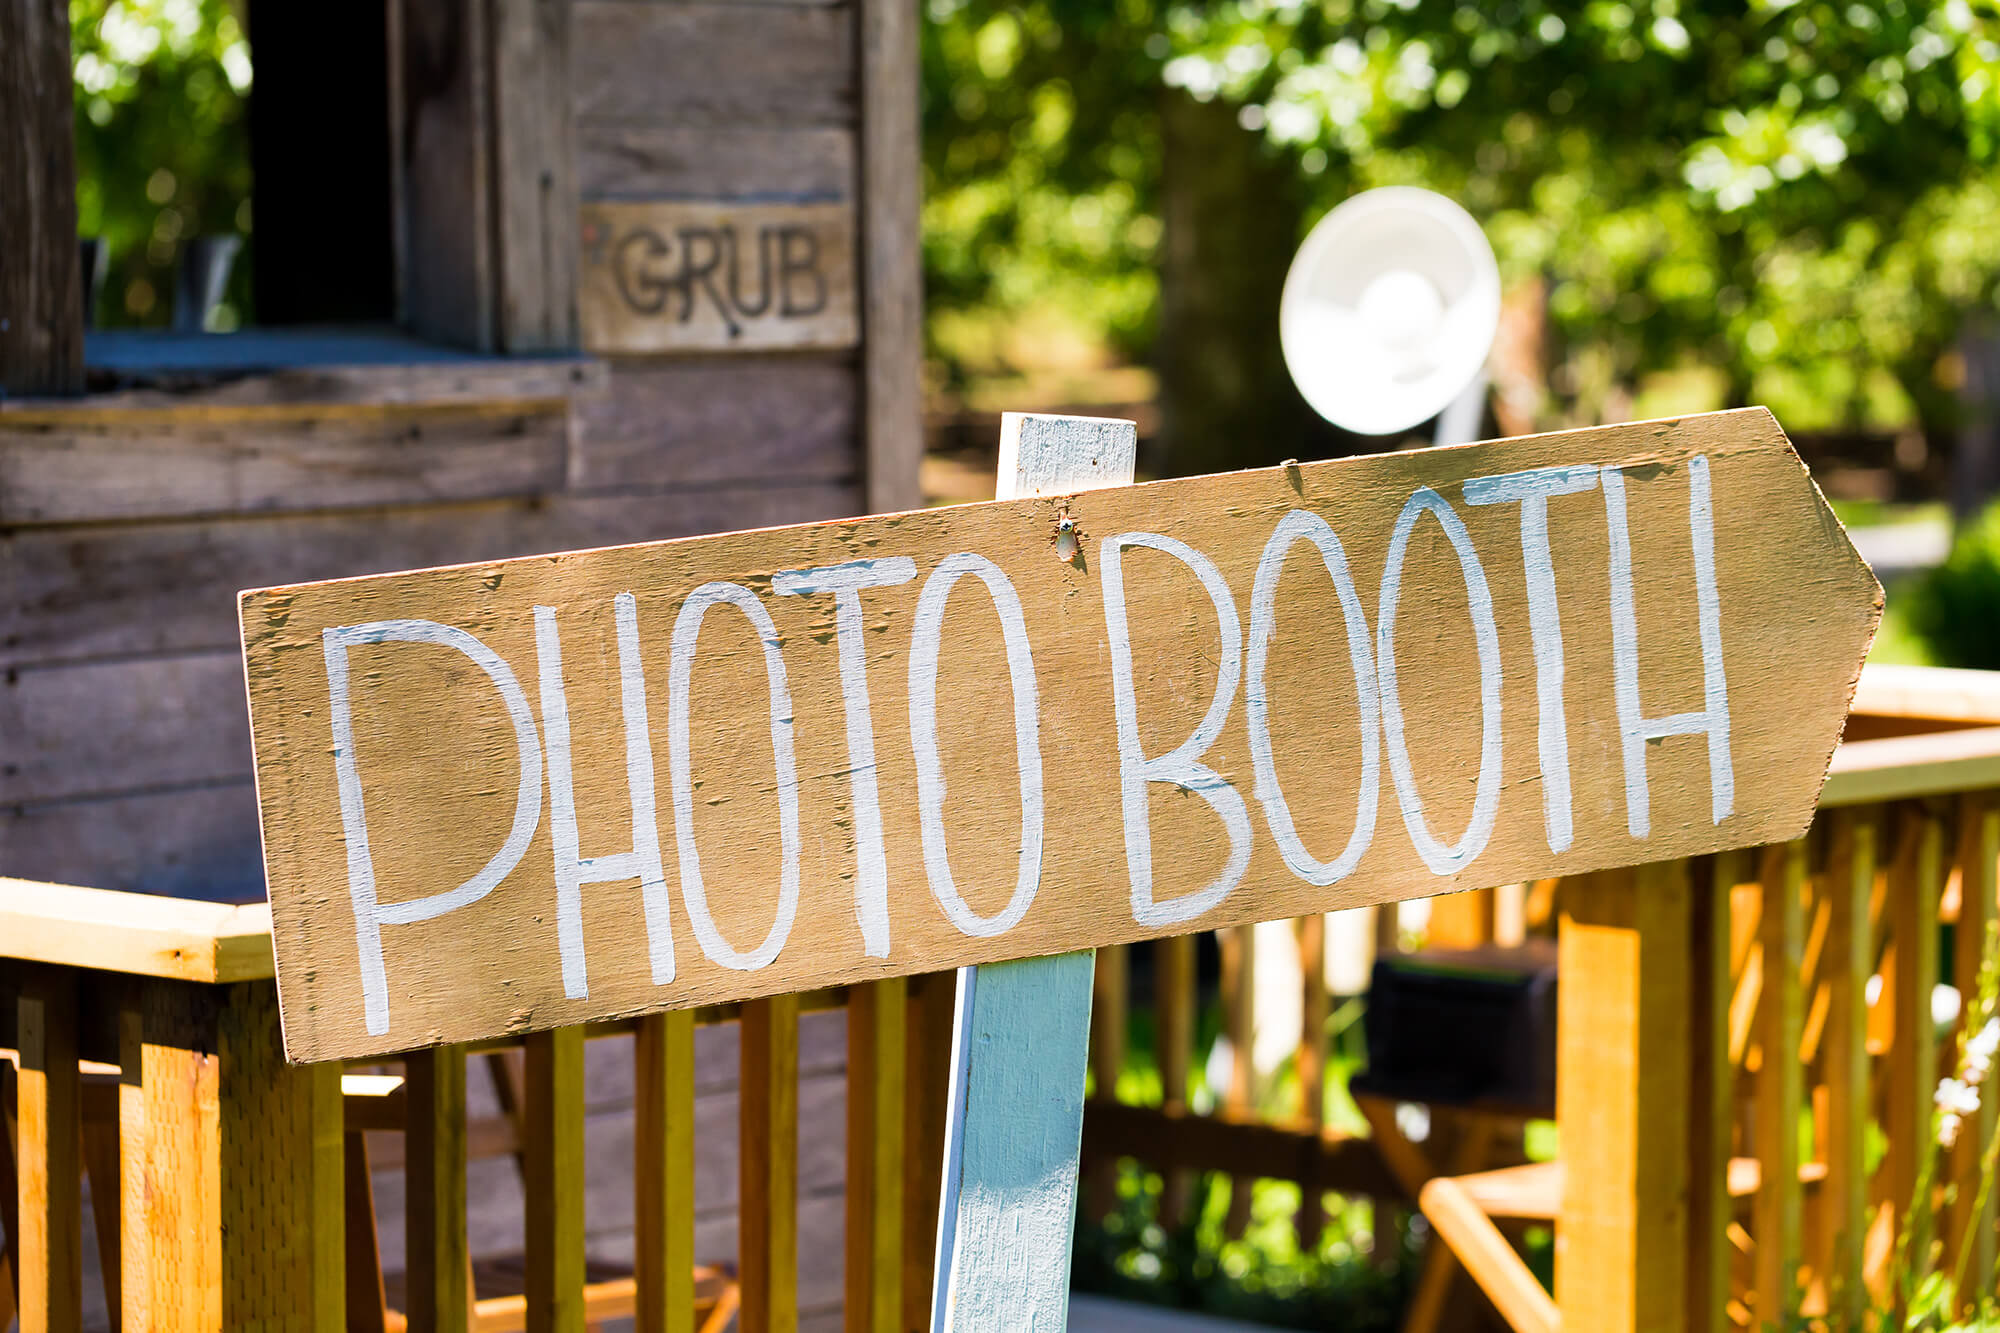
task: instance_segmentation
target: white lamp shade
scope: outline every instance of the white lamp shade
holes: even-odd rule
[[[1378,435],[1406,430],[1436,415],[1482,372],[1500,319],[1500,281],[1493,253],[1478,225],[1459,205],[1439,194],[1411,187],[1389,187],[1364,192],[1339,205],[1315,226],[1290,267],[1280,306],[1281,346],[1289,372],[1305,400],[1323,417],[1348,431]]]

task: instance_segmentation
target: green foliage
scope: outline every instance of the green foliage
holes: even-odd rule
[[[1871,4],[1625,0],[1471,6],[1447,0],[1328,0],[1290,5],[1230,0],[1181,23],[1188,52],[1166,66],[1169,82],[1242,101],[1247,122],[1300,153],[1302,169],[1327,181],[1324,203],[1371,184],[1422,183],[1454,195],[1484,221],[1509,278],[1546,277],[1552,321],[1568,350],[1553,390],[1586,415],[1606,390],[1693,360],[1725,369],[1730,401],[1777,400],[1797,426],[1861,421],[1882,376],[1892,380],[1926,424],[1949,425],[1950,398],[1935,372],[1967,308],[1992,305],[2000,272],[2000,230],[1992,227],[2000,149],[2000,19],[1961,0]]]
[[[250,52],[238,17],[227,0],[72,0],[70,12],[75,105],[79,233],[105,239],[111,258],[98,313],[105,324],[163,324],[169,316],[174,258],[186,238],[211,233],[248,234],[251,179],[246,98],[251,82]],[[230,291],[231,318],[244,311],[249,264],[239,257]]]
[[[1241,1239],[1229,1240],[1224,1232],[1232,1185],[1224,1176],[1204,1175],[1197,1193],[1199,1218],[1191,1225],[1169,1230],[1157,1221],[1161,1179],[1126,1162],[1119,1173],[1120,1210],[1102,1223],[1081,1222],[1075,1242],[1072,1279],[1074,1289],[1282,1328],[1351,1330],[1355,1333],[1393,1333],[1400,1325],[1421,1256],[1423,1231],[1404,1218],[1385,1237],[1375,1230],[1383,1215],[1369,1202],[1327,1196],[1334,1209],[1316,1250],[1299,1248],[1293,1221],[1299,1198],[1298,1186],[1276,1181],[1253,1182],[1250,1225]]]
[[[1159,233],[1156,199],[1160,140],[1153,105],[1160,83],[1154,0],[1027,0],[1021,4],[974,0],[929,0],[922,41],[925,278],[932,344],[963,345],[967,316],[1061,310],[1070,323],[1130,354],[1143,348],[1155,315],[1157,288],[1151,265]],[[948,353],[945,362],[957,378],[966,358]]]
[[[1720,399],[1772,401],[1796,427],[1917,419],[1945,430],[1951,418],[1948,348],[1966,311],[1994,305],[2000,254],[2000,18],[1991,1],[1726,0],[1209,0],[934,0],[926,40],[927,267],[942,308],[1012,311],[1058,302],[1126,347],[1142,346],[1159,174],[1157,83],[1238,104],[1240,121],[1293,160],[1325,209],[1360,188],[1391,183],[1425,184],[1461,199],[1487,227],[1511,284],[1544,279],[1556,342],[1547,418],[1590,419],[1655,375],[1696,364],[1721,370]],[[1091,199],[1115,201],[1082,229],[1055,223]]]
[[[1907,625],[1935,665],[1992,669],[2000,668],[2000,506],[1993,506],[1958,530],[1946,561],[1894,594],[1892,598],[1900,607]]]

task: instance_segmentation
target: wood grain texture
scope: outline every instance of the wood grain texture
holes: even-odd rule
[[[1990,933],[2000,904],[2000,813],[1986,796],[1965,796],[1959,800],[1957,865],[1960,877],[1959,909],[1953,937],[1953,984],[1966,1000],[1959,1026],[1963,1029],[1971,998],[1979,993],[1979,977],[1991,949]],[[1946,1265],[1955,1265],[1961,1252],[1967,1251],[1963,1270],[1969,1274],[1994,1272],[1994,1202],[1990,1190],[1981,1208],[1975,1213],[1983,1157],[2000,1121],[1996,1100],[2000,1095],[2000,1072],[1991,1072],[1979,1091],[1979,1107],[1960,1128],[1955,1146],[1947,1155],[1949,1173],[1957,1186],[1946,1241]]]
[[[1057,1333],[1066,1326],[1071,1245],[1087,1054],[1088,1007],[1093,959],[1088,952],[966,969],[962,971],[958,1047],[978,1052],[964,1063],[958,1152],[948,1152],[945,1216],[957,1223],[943,1227],[938,1261],[940,1297],[930,1324],[934,1330],[1020,1329],[1025,1333]],[[959,1181],[950,1180],[954,1156],[962,1167]],[[1040,1003],[1048,995],[1083,1005]]]
[[[1793,1316],[1799,1305],[1798,1269],[1802,1258],[1802,1194],[1795,1184],[1800,1164],[1799,1123],[1803,1104],[1805,1071],[1798,1056],[1805,1010],[1801,973],[1805,935],[1802,898],[1806,885],[1806,851],[1803,839],[1765,850],[1762,871],[1764,902],[1760,923],[1763,981],[1757,1033],[1763,1056],[1755,1083],[1751,1154],[1761,1163],[1763,1184],[1753,1206],[1752,1233],[1755,1240],[1755,1309],[1758,1321],[1782,1324]]]
[[[217,989],[173,981],[148,980],[141,983],[143,1039],[141,1058],[144,1155],[135,1190],[144,1201],[143,1286],[127,1281],[127,1292],[142,1292],[150,1326],[203,1332],[224,1329],[224,1241],[222,1232],[220,1008],[224,997]]]
[[[465,1052],[459,1047],[442,1047],[410,1055],[405,1062],[409,1119],[406,1132],[405,1197],[406,1286],[411,1333],[466,1333],[471,1313],[468,1279],[470,1256],[466,1230]]]
[[[0,808],[0,857],[24,879],[98,886],[129,892],[199,899],[214,903],[248,903],[261,895],[262,887],[254,786],[246,779],[126,794]]]
[[[1932,1004],[1933,991],[1940,979],[1939,903],[1950,868],[1946,823],[1941,809],[1905,806],[1903,810],[1896,854],[1889,868],[1885,912],[1893,952],[1893,964],[1882,964],[1893,1029],[1880,1081],[1886,1106],[1880,1120],[1888,1141],[1879,1174],[1898,1219],[1916,1196],[1924,1155],[1932,1150],[1933,1102],[1939,1072]],[[1935,1233],[1935,1212],[1916,1208],[1912,1246],[1927,1246]]]
[[[109,972],[214,983],[271,978],[268,905],[233,906],[0,877],[0,934],[7,956]]]
[[[492,0],[492,111],[497,345],[510,353],[566,351],[577,347],[577,218],[570,74],[572,6],[568,0]]]
[[[713,351],[846,348],[859,341],[854,209],[843,203],[617,202],[584,203],[579,226],[583,255],[580,295],[583,344],[594,353],[627,355]]]
[[[798,996],[782,994],[746,1005],[741,1032],[741,1111],[738,1276],[742,1291],[741,1333],[797,1333],[799,1313],[799,1250],[798,1173],[799,1167]]]
[[[1731,890],[1749,854],[1731,851],[1688,867],[1693,905],[1690,946],[1689,1099],[1688,1217],[1689,1256],[1688,1317],[1694,1333],[1729,1333],[1733,1326],[1728,1315],[1733,1248],[1728,1235],[1735,1211],[1728,1193],[1728,1167],[1734,1144],[1736,1068],[1729,1057]]]
[[[622,361],[607,391],[578,403],[571,487],[580,492],[725,484],[760,478],[784,478],[790,484],[822,482],[851,483],[863,474],[858,436],[860,393],[851,356],[835,353],[783,353]]]
[[[868,508],[875,513],[914,509],[922,503],[919,473],[923,452],[922,406],[923,318],[920,205],[919,35],[922,11],[903,0],[855,0],[860,33],[861,91],[861,253]]]
[[[117,386],[94,391],[85,402],[31,397],[0,402],[0,418],[33,419],[58,410],[67,420],[106,420],[140,407],[183,419],[226,419],[225,409],[243,409],[245,421],[274,408],[322,408],[559,399],[602,386],[607,370],[601,362],[572,355],[517,356],[481,355],[422,339],[391,325],[254,327],[227,334],[187,333],[158,329],[93,330],[87,341],[88,364],[112,378]]]
[[[1154,998],[1156,1018],[1156,1050],[1162,1086],[1161,1110],[1167,1115],[1183,1115],[1188,1110],[1198,1000],[1195,938],[1186,935],[1159,941],[1154,950]],[[1168,1171],[1163,1182],[1160,1205],[1161,1215],[1177,1226],[1186,1219],[1192,1196],[1192,1176],[1185,1171]]]
[[[567,404],[559,399],[472,405],[352,407],[326,414],[291,407],[218,409],[219,419],[191,419],[184,411],[135,408],[116,416],[92,410],[89,420],[72,424],[56,412],[0,415],[0,525],[13,526],[136,519],[225,516],[263,512],[331,509],[529,495],[562,489],[569,435]]]
[[[856,134],[848,128],[749,128],[723,125],[697,129],[668,126],[590,124],[578,131],[577,185],[582,200],[665,200],[761,203],[837,203],[854,199],[856,186]],[[913,154],[904,169],[915,170],[916,158]]]
[[[1868,1301],[1863,1260],[1868,1221],[1867,1142],[1871,1125],[1867,981],[1874,974],[1875,942],[1868,905],[1876,883],[1880,813],[1870,810],[1842,810],[1832,814],[1832,845],[1826,882],[1831,908],[1829,951],[1829,1015],[1822,1043],[1824,1080],[1828,1091],[1828,1119],[1825,1136],[1829,1196],[1822,1202],[1833,1222],[1835,1262],[1828,1276],[1834,1299],[1828,1314],[1837,1326],[1860,1327]]]
[[[684,1012],[642,1018],[635,1043],[633,1109],[634,1141],[632,1158],[634,1219],[635,1321],[636,1333],[694,1333],[695,1117],[695,1048],[693,1015]]]
[[[905,1141],[910,1161],[904,1177],[901,1209],[903,1220],[902,1307],[913,1329],[929,1324],[935,1286],[939,1209],[952,1084],[957,972],[922,973],[908,979],[908,1075],[906,1084]]]
[[[1671,862],[1601,873],[1568,884],[1559,935],[1559,964],[1563,981],[1558,1018],[1557,1095],[1564,1173],[1557,1237],[1555,1295],[1564,1326],[1602,1330],[1680,1330],[1689,1325],[1688,1126],[1685,1111],[1691,1052],[1689,1033],[1693,894],[1685,863]]]
[[[9,239],[0,264],[0,395],[73,392],[83,381],[83,308],[77,221],[68,9],[60,0],[19,0],[0,10],[0,121],[9,127],[0,141],[0,177],[8,186],[0,195],[0,233]]]
[[[526,1231],[526,1324],[528,1333],[583,1333],[585,1269],[584,1032],[579,1026],[531,1034],[526,1041],[523,1166]]]
[[[400,320],[421,337],[475,350],[495,349],[496,234],[492,92],[491,5],[484,0],[439,0],[438,4],[392,0],[391,87],[400,103],[391,110],[398,175]]]
[[[1766,412],[1748,411],[1222,476],[251,593],[241,603],[290,1051],[322,1059],[1151,937],[1792,838],[1808,821],[1879,606],[1879,593]],[[1382,628],[1364,624],[1402,514],[1402,617],[1394,624],[1402,750],[1376,769],[1381,805],[1351,875],[1324,889],[1293,872],[1257,792],[1250,725],[1237,707],[1243,619],[1262,554],[1279,522],[1327,522],[1362,588],[1350,637],[1324,564],[1295,547],[1273,587],[1263,703],[1278,787],[1348,782],[1369,753],[1353,702],[1351,662],[1373,670]],[[554,923],[553,845],[541,829],[542,750],[535,606],[551,607],[567,722],[572,758],[580,856],[635,848],[614,599],[628,592],[646,712],[630,754],[651,756],[654,822],[678,895],[673,980],[657,979],[632,885],[590,886],[584,931],[589,995],[566,995]],[[350,648],[354,770],[371,820],[371,871],[386,904],[445,893],[479,873],[521,822],[520,855],[499,864],[499,887],[443,916],[384,928],[389,1029],[365,1030],[322,632],[392,618],[450,624],[487,646],[518,683],[518,723],[485,670],[453,648],[358,643]],[[1467,478],[1597,463],[1624,479],[1624,526],[1599,494],[1559,495],[1547,508],[1564,632],[1572,844],[1551,852],[1518,505],[1462,504]],[[908,557],[909,581],[859,595],[885,875],[887,955],[868,953],[855,880],[854,784],[834,597],[766,592],[779,572]],[[944,558],[983,556],[1018,602],[1036,702],[1019,705],[992,597],[968,581],[937,623],[937,775],[953,784],[928,835],[919,812],[921,689],[909,686],[919,601],[942,606]],[[1730,797],[1702,735],[1622,743],[1613,686],[1622,660],[1651,719],[1704,698],[1704,640],[1728,683]],[[1111,537],[1137,531],[1185,544],[1214,587],[1173,551],[1127,545],[1120,562],[1131,684],[1114,688],[1105,582]],[[1464,569],[1433,520],[1413,528],[1412,503],[1449,506],[1491,601],[1488,664],[1476,656]],[[674,684],[671,630],[694,588],[734,579],[738,604],[717,611]],[[1299,798],[1290,807],[1300,847],[1329,858],[1352,839],[1353,806]],[[1634,648],[1613,653],[1609,532],[1630,536]],[[1038,762],[1050,836],[1022,876],[1024,811],[1019,754]],[[1701,634],[1691,533],[1712,530],[1715,608]],[[1214,711],[1201,770],[1163,779],[1158,765]],[[1713,529],[1691,518],[1698,456],[1712,479]],[[1054,552],[1065,514],[1084,535],[1079,568]],[[771,713],[770,663],[781,663],[790,708]],[[689,710],[684,743],[664,735],[677,699]],[[985,927],[1027,885],[1017,924]],[[728,895],[684,891],[695,866]],[[770,618],[768,650],[740,607]],[[1121,769],[1121,726],[1140,757]],[[1157,882],[1134,877],[1148,854]]]
[[[220,652],[25,669],[0,675],[0,803],[19,803],[244,778],[253,772],[247,710],[242,703],[241,664],[237,654]]]
[[[854,988],[848,1006],[847,1150],[844,1312],[849,1333],[905,1333],[907,1326],[902,1305],[903,1218],[901,1204],[907,1165],[904,1118],[907,1070],[908,983],[899,977]]]
[[[1066,1325],[1071,1221],[1074,1215],[1095,961],[1093,950],[1042,960],[961,969],[953,1037],[953,1066],[939,1209],[937,1282],[930,1312],[932,1331],[991,1328],[998,1319],[1023,1328],[1060,1330]],[[1130,485],[1136,458],[1136,426],[1130,421],[1082,417],[1006,414],[994,492],[1000,500]],[[1009,1039],[995,1042],[992,1034],[1010,1028]]]
[[[1095,1101],[1116,1101],[1119,1075],[1124,1067],[1130,1021],[1130,948],[1123,945],[1112,945],[1095,950],[1089,1061]],[[1118,1207],[1118,1173],[1116,1160],[1088,1160],[1084,1162],[1087,1216],[1096,1221],[1108,1216]]]
[[[222,1328],[345,1328],[344,1134],[339,1065],[289,1066],[284,1060],[274,986],[263,981],[229,986],[218,1016],[217,1053],[220,1065],[216,1172],[221,1202]]]
[[[1520,1333],[1557,1333],[1562,1324],[1555,1303],[1504,1235],[1456,1179],[1441,1176],[1425,1184],[1420,1201],[1424,1213],[1452,1253],[1493,1302],[1510,1328]]]
[[[799,127],[851,125],[855,117],[856,46],[851,8],[688,3],[666,5],[637,0],[574,0],[572,82],[579,127],[616,123],[706,129],[716,127]]]
[[[147,1098],[144,1083],[146,1020],[144,983],[128,982],[116,988],[116,1052],[119,1075],[117,1094],[117,1128],[119,1163],[118,1215],[120,1260],[120,1331],[145,1329],[151,1292],[149,1283],[148,1184]]]
[[[1990,787],[2000,783],[2000,727],[1979,727],[1963,730],[1845,742],[1834,755],[1820,804],[1828,808],[1860,805]]]
[[[136,523],[0,532],[0,666],[85,658],[225,649],[240,643],[232,600],[252,571],[267,570],[282,580],[345,577],[406,567],[486,560],[611,543],[644,541],[714,530],[718,522],[757,527],[859,513],[863,499],[853,483],[769,481],[650,492],[637,486],[617,495],[569,496],[336,514],[271,516],[216,522]]]
[[[16,1169],[18,1184],[18,1307],[22,1333],[65,1333],[81,1325],[82,1277],[80,1179],[82,1166],[79,1136],[81,1093],[78,1059],[78,1001],[76,973],[40,968],[28,975],[16,1004],[18,1052]]]

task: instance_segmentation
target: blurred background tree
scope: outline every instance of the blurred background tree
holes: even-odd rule
[[[110,256],[96,315],[103,324],[164,324],[168,320],[175,260],[184,241],[201,234],[249,234],[251,180],[246,109],[253,71],[242,19],[228,0],[72,0],[70,11],[75,93],[79,232],[105,241]],[[249,264],[239,261],[220,319],[229,328],[247,313]]]
[[[1768,402],[1794,430],[1918,427],[1932,441],[1952,437],[1963,365],[1955,346],[1971,315],[1993,311],[2000,256],[2000,17],[1994,5],[1686,0],[1464,3],[1453,0],[1227,0],[1195,5],[1142,0],[933,0],[926,52],[927,267],[934,286],[933,351],[946,384],[1004,368],[1005,330],[1062,322],[1074,343],[1171,362],[1176,285],[1200,281],[1219,255],[1269,248],[1272,218],[1294,223],[1292,244],[1317,215],[1357,190],[1389,183],[1421,184],[1458,198],[1484,224],[1503,265],[1515,364],[1500,365],[1496,411],[1508,429],[1574,424],[1654,411]],[[1203,210],[1207,264],[1176,272],[1172,181],[1245,177],[1229,165],[1251,150],[1267,156],[1269,186],[1210,196]],[[1189,117],[1183,101],[1217,109],[1241,134],[1193,140],[1179,172],[1168,127]],[[1292,451],[1285,443],[1244,439],[1239,465]],[[1268,274],[1238,292],[1245,305],[1274,303]],[[1170,442],[1179,375],[1160,386]],[[1249,410],[1245,400],[1197,413],[1203,420]]]

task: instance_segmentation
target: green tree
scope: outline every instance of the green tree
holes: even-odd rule
[[[2000,234],[2000,14],[1991,2],[1743,0],[1221,0],[1200,4],[969,0],[934,14],[927,61],[930,272],[949,309],[982,300],[1004,309],[1029,304],[1019,286],[1040,282],[1048,295],[1090,284],[1095,263],[1128,295],[1115,336],[1143,348],[1143,216],[1157,195],[1157,81],[1224,105],[1293,165],[1311,194],[1309,216],[1373,184],[1421,183],[1458,198],[1484,223],[1510,283],[1544,282],[1553,337],[1544,421],[1591,419],[1658,373],[1701,368],[1720,402],[1771,401],[1794,424],[1811,427],[1916,419],[1948,436],[1953,414],[1952,341],[1969,313],[1994,309]],[[1124,104],[1129,117],[1094,110],[1091,124],[1129,136],[1116,141],[1015,142],[1044,160],[1023,168],[996,148],[965,155],[957,139],[1004,144],[1049,79],[1079,88],[1078,74],[1023,59],[992,63],[1003,94],[943,104],[988,75],[976,64],[983,34],[1010,24],[1056,52],[1091,33],[1089,104]],[[1130,193],[1121,247],[1028,253],[1038,241],[1026,218],[1114,185]],[[1118,174],[1105,168],[1127,146],[1143,146]],[[967,252],[963,220],[976,212],[978,249]]]
[[[249,233],[251,181],[246,100],[252,77],[249,50],[240,19],[227,0],[72,0],[70,12],[75,104],[79,232],[107,243],[110,263],[97,313],[106,324],[162,324],[168,319],[174,261],[184,240],[210,233]],[[249,264],[239,258],[229,292],[232,317],[246,314]]]

